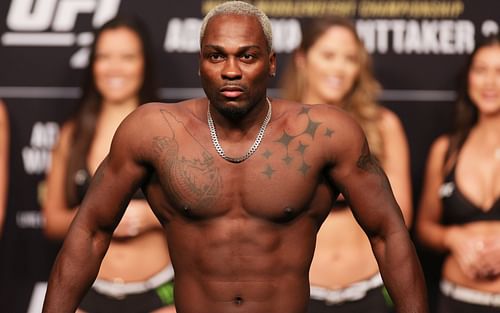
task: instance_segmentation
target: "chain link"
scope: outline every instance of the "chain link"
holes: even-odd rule
[[[240,163],[248,159],[258,148],[264,136],[265,131],[270,120],[271,120],[272,110],[272,105],[269,98],[265,98],[268,104],[268,111],[266,116],[261,126],[256,138],[254,142],[250,148],[245,155],[236,158],[227,156],[219,142],[216,131],[213,119],[212,119],[210,111],[210,102],[208,102],[207,119],[211,137],[214,146],[217,152],[223,159],[232,163]]]

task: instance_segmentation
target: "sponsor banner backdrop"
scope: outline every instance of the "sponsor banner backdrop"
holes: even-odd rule
[[[60,243],[48,241],[43,234],[43,220],[40,210],[40,197],[43,193],[43,181],[46,170],[50,164],[50,149],[57,139],[60,125],[74,109],[80,90],[83,69],[87,64],[89,45],[93,42],[92,30],[118,14],[133,14],[142,17],[149,27],[155,49],[156,73],[160,84],[159,95],[163,100],[174,101],[203,95],[198,76],[199,29],[202,17],[208,10],[221,1],[179,1],[99,0],[1,0],[0,5],[0,96],[7,104],[11,122],[11,171],[8,210],[0,247],[0,306],[2,312],[38,312],[46,280]],[[278,56],[278,76],[270,85],[270,96],[278,96],[277,81],[290,58],[290,54],[301,40],[300,23],[303,19],[335,15],[346,16],[355,20],[357,30],[374,59],[376,74],[384,88],[380,101],[399,115],[403,122],[410,142],[415,203],[418,199],[425,160],[429,145],[434,138],[448,129],[455,96],[454,89],[457,75],[478,40],[487,35],[499,32],[500,16],[500,2],[493,0],[405,1],[345,0],[334,1],[322,0],[298,1],[262,0],[253,2],[270,16],[273,26],[274,46]],[[438,276],[437,272],[430,266],[427,274]],[[422,251],[422,259],[426,266],[428,255]]]

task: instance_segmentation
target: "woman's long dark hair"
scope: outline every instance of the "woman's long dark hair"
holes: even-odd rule
[[[72,207],[78,204],[78,198],[76,189],[75,178],[76,173],[83,168],[87,168],[86,161],[95,133],[98,117],[102,108],[102,96],[97,88],[93,72],[93,67],[95,62],[96,44],[104,31],[122,28],[126,28],[137,34],[141,44],[144,63],[143,77],[143,81],[139,91],[139,104],[157,100],[155,79],[153,73],[153,58],[151,44],[149,34],[146,27],[141,20],[134,17],[124,16],[118,16],[107,22],[94,32],[94,41],[91,47],[89,62],[84,75],[83,91],[75,114],[72,119],[73,129],[71,136],[71,149],[69,153],[66,177],[66,199],[69,206]]]
[[[450,141],[449,148],[446,155],[444,164],[449,165],[451,163],[455,163],[457,155],[465,142],[472,128],[477,124],[479,115],[478,109],[476,105],[470,97],[468,88],[469,80],[469,74],[475,57],[480,49],[491,46],[500,45],[500,34],[495,35],[490,35],[477,45],[473,52],[470,56],[465,66],[460,75],[457,93],[458,97],[457,102],[455,107],[453,128],[450,135]]]

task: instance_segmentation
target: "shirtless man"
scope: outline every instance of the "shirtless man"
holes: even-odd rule
[[[140,107],[125,120],[116,132],[110,152],[100,167],[73,223],[52,273],[43,313],[73,312],[96,276],[102,258],[129,199],[138,187],[142,187],[152,208],[164,227],[175,272],[175,304],[178,313],[227,312],[306,313],[309,293],[308,272],[314,249],[316,233],[339,193],[343,193],[359,222],[369,237],[387,287],[393,298],[398,312],[427,313],[423,279],[411,241],[385,175],[371,156],[361,129],[348,115],[330,106],[309,106],[266,97],[267,81],[276,71],[276,56],[272,51],[270,26],[267,17],[253,6],[240,2],[228,2],[208,13],[201,31],[200,74],[206,98],[185,101],[174,105],[154,103]]]

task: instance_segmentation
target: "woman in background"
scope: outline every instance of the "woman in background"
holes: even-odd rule
[[[151,55],[147,34],[139,21],[134,19],[115,18],[102,26],[96,33],[90,56],[87,78],[79,108],[75,116],[63,125],[58,143],[53,151],[52,164],[47,181],[47,197],[44,209],[46,220],[46,232],[49,237],[63,240],[88,187],[92,176],[109,151],[113,135],[123,119],[141,104],[155,99],[155,90],[153,85]],[[164,232],[140,190],[130,202],[120,223],[113,234],[111,245],[102,263],[95,283],[78,308],[84,312],[118,312],[122,313],[165,312],[175,312],[173,308],[173,271],[171,265]]]
[[[370,149],[380,162],[388,177],[407,224],[410,225],[411,211],[411,194],[408,144],[401,123],[395,114],[377,104],[376,99],[380,86],[373,77],[370,58],[350,21],[338,18],[312,20],[303,28],[301,44],[294,54],[292,62],[283,75],[282,90],[285,98],[307,104],[325,103],[337,106],[347,111],[362,127],[366,134]],[[357,223],[347,204],[342,197],[335,202],[330,213],[318,234],[315,252],[310,271],[311,297],[309,312],[391,312],[391,302],[387,295],[368,239]]]
[[[478,46],[469,59],[459,91],[454,132],[440,137],[433,144],[428,158],[426,173],[417,222],[417,233],[420,240],[426,245],[434,250],[446,253],[441,276],[441,291],[437,312],[442,313],[466,313],[500,312],[500,37],[489,37],[484,43]]]
[[[7,201],[8,189],[7,187],[8,183],[9,165],[8,167],[9,149],[9,145],[10,131],[9,127],[7,111],[4,104],[0,99],[0,239],[3,234],[3,227],[5,220],[7,205]]]

